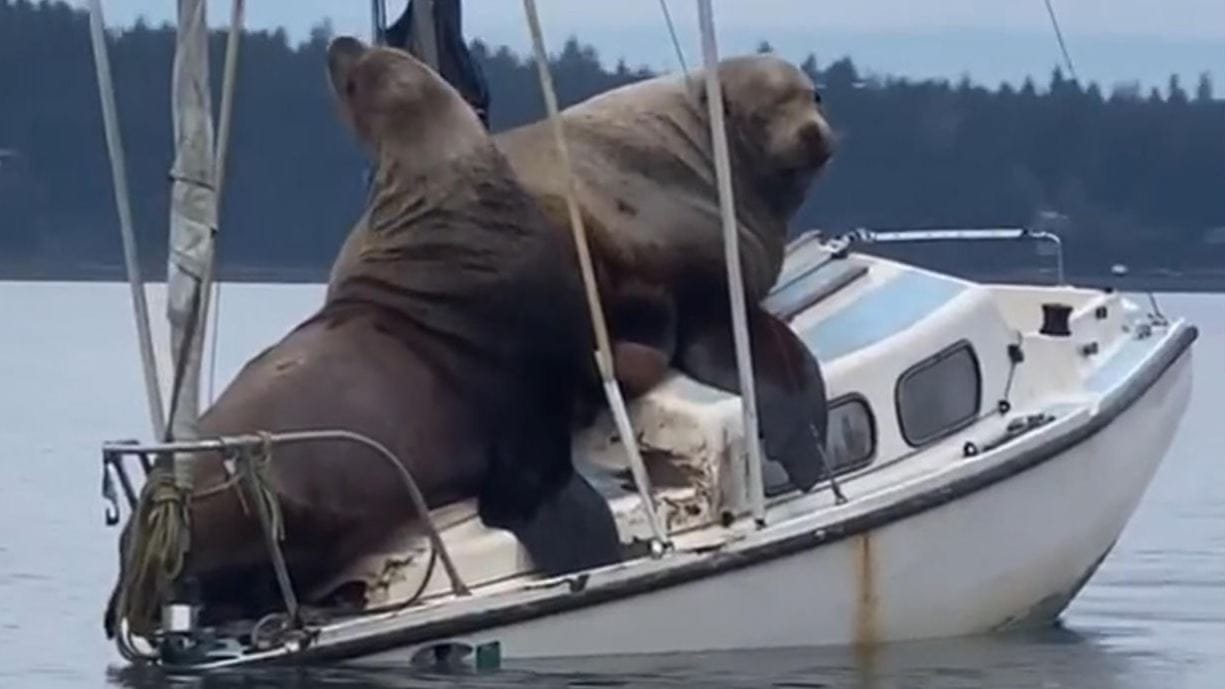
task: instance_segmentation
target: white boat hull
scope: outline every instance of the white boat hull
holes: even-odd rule
[[[1191,386],[1188,348],[1146,390],[1108,424],[1077,443],[1015,475],[935,507],[831,543],[690,582],[457,637],[440,638],[363,657],[355,663],[407,663],[423,649],[448,641],[474,647],[496,641],[503,659],[517,659],[833,645],[869,645],[882,642],[966,635],[1054,620],[1091,575],[1119,537],[1167,449],[1187,402]]]
[[[429,541],[421,537],[372,556],[344,576],[368,582],[385,596],[361,614],[341,615],[255,643],[234,632],[200,645],[200,654],[166,663],[190,672],[248,665],[345,661],[352,664],[401,665],[474,654],[484,661],[826,646],[872,647],[879,643],[962,636],[1054,621],[1117,542],[1166,452],[1190,398],[1193,325],[1149,314],[1115,293],[1071,288],[986,287],[866,256],[832,262],[818,243],[798,240],[789,251],[791,273],[772,306],[794,312],[789,324],[823,361],[831,409],[858,398],[868,417],[856,426],[848,413],[830,425],[829,454],[845,464],[839,480],[848,499],[838,502],[828,484],[771,496],[763,529],[747,516],[745,464],[736,397],[673,378],[632,410],[640,443],[653,449],[660,486],[653,496],[673,534],[675,549],[657,558],[640,553],[618,564],[550,579],[536,576],[511,534],[481,526],[471,505],[450,505],[430,518],[469,591],[451,591],[451,579],[433,569]],[[641,543],[646,531],[640,499],[618,477],[624,457],[610,430],[599,425],[577,440],[576,453],[602,482],[624,544]],[[971,352],[956,369],[932,365],[957,347]],[[930,415],[942,416],[933,433],[922,426]],[[1068,310],[1063,324],[1052,307],[1061,304]]]

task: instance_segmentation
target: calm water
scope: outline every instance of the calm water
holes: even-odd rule
[[[510,667],[496,674],[462,677],[333,671],[276,673],[212,679],[196,685],[249,687],[557,686],[974,687],[1095,687],[1219,689],[1225,685],[1225,416],[1225,295],[1162,295],[1161,303],[1167,314],[1191,317],[1200,327],[1193,398],[1175,445],[1115,551],[1065,615],[1064,628],[1035,635],[899,645],[886,649],[868,666],[843,653],[809,651],[670,656],[662,659],[616,659]],[[127,288],[123,285],[0,283],[0,524],[0,687],[98,687],[112,685],[166,686],[166,679],[115,674],[119,660],[101,633],[101,612],[113,578],[115,532],[103,526],[98,448],[101,440],[149,436]],[[312,309],[322,292],[315,286],[227,286],[222,299],[222,335],[217,367],[220,387],[244,362]],[[161,289],[150,288],[156,327],[162,321]],[[155,328],[159,347],[167,341],[164,329]]]

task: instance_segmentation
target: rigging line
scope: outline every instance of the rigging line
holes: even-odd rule
[[[621,391],[615,379],[616,374],[608,330],[600,299],[584,223],[577,202],[576,184],[552,77],[535,0],[522,0],[531,40],[540,88],[545,102],[546,117],[550,122],[560,167],[568,183],[564,190],[572,235],[576,248],[596,345],[595,359],[603,384],[605,395],[629,462],[632,475],[642,503],[652,535],[652,554],[660,555],[671,547],[665,528],[658,515],[651,493],[651,485]]]
[[[118,118],[114,87],[106,40],[101,0],[91,0],[89,4],[90,33],[108,154],[111,166],[114,197],[119,220],[124,259],[131,294],[132,304],[150,417],[154,433],[159,437],[164,433],[166,421],[156,355],[153,345],[145,284],[141,273],[130,201],[124,150]]]
[[[215,199],[219,218],[228,158],[239,46],[244,22],[245,0],[233,0],[231,8],[230,28],[228,37],[224,68],[222,100],[217,144],[215,152]],[[213,282],[212,309],[212,325],[210,335],[210,351],[208,399],[210,406],[215,400],[216,367],[220,321],[221,295],[221,281],[218,276],[218,249],[215,229],[208,268],[208,279]],[[209,300],[206,293],[204,308],[208,317]]]
[[[1077,80],[1078,78],[1064,39],[1052,4],[1052,0],[1044,0],[1047,11],[1056,35],[1057,40],[1065,62],[1073,79]]]
[[[678,38],[673,20],[666,4],[666,0],[659,0],[659,4],[663,14],[670,36],[676,54],[683,73],[688,79],[689,73],[683,51]]]
[[[386,8],[383,0],[372,0],[371,7],[372,31],[371,42],[375,45],[382,45],[385,43],[386,21]]]
[[[751,344],[748,334],[747,312],[744,283],[742,279],[728,138],[724,117],[723,95],[718,69],[719,61],[711,0],[697,0],[698,25],[701,36],[709,125],[717,186],[732,319],[732,332],[739,383],[743,424],[742,431],[747,448],[749,497],[754,520],[760,528],[766,525],[762,468],[764,463],[752,365]]]

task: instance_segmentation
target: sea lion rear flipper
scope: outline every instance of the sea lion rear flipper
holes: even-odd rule
[[[614,563],[621,560],[621,545],[613,516],[606,499],[576,470],[570,480],[561,490],[541,504],[531,518],[514,520],[506,526],[525,547],[537,568],[546,575],[553,576]]]
[[[817,442],[824,442],[828,420],[824,381],[815,358],[786,324],[754,304],[748,306],[748,325],[752,354],[759,423],[766,457],[782,465],[791,483],[801,490],[808,491],[822,476],[822,459]],[[709,311],[706,318],[690,320],[685,327],[679,353],[679,368],[695,380],[729,392],[739,393],[740,388],[730,322],[725,318],[712,317]]]
[[[537,570],[551,576],[612,563],[621,560],[621,547],[611,510],[606,500],[573,468],[569,415],[558,410],[549,411],[550,404],[531,405],[523,403],[505,419],[504,442],[491,448],[491,459],[478,499],[480,519],[486,526],[510,531],[527,550]]]

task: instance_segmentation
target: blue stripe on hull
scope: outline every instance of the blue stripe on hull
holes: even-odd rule
[[[813,350],[819,361],[830,361],[901,333],[950,301],[967,288],[960,282],[925,273],[907,271],[879,287],[867,293],[848,306],[798,333],[809,348]]]

